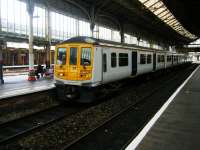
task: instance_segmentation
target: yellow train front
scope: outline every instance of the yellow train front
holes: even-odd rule
[[[91,90],[94,88],[91,88],[97,85],[93,83],[94,76],[93,75],[94,46],[93,47],[94,43],[95,42],[90,39],[89,39],[85,41],[85,38],[79,38],[79,40],[75,40],[71,39],[59,44],[56,46],[55,59],[55,70],[54,75],[55,83],[57,91],[57,95],[59,96],[59,99],[66,101],[75,101],[87,103],[92,101],[93,99],[92,93],[95,93]]]

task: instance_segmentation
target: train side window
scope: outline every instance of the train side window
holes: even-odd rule
[[[146,64],[146,55],[144,54],[140,54],[140,64]]]
[[[66,48],[58,48],[57,51],[57,64],[61,65],[65,65],[66,63],[66,56],[67,52],[66,54]]]
[[[160,55],[157,55],[157,62],[160,63],[161,62],[161,58]]]
[[[107,72],[107,55],[105,54],[103,54],[103,72]]]
[[[178,61],[178,56],[174,56],[174,61]]]
[[[119,66],[128,66],[128,53],[119,53]]]
[[[165,62],[164,57],[164,55],[161,55],[161,62]]]
[[[171,56],[167,56],[167,62],[171,62],[171,58],[173,58]]]
[[[166,61],[164,59],[164,55],[158,55],[157,58],[157,62],[160,63]]]
[[[70,65],[76,65],[77,63],[77,48],[73,47],[71,47],[70,50]]]
[[[116,53],[111,53],[111,67],[114,67],[112,68],[116,67],[117,62],[116,64],[117,61],[116,58]]]
[[[92,65],[91,64],[91,48],[82,48],[81,51],[81,65],[88,66]]]
[[[152,55],[148,54],[147,57],[147,64],[151,64],[152,62]]]

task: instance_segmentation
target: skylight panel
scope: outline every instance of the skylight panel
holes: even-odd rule
[[[154,14],[157,15],[165,11],[166,9],[163,7],[160,8],[154,11]]]
[[[173,19],[173,16],[172,15],[168,13],[169,14],[167,14],[159,19],[161,19],[162,20],[164,21],[167,20],[165,21]]]
[[[170,13],[169,12],[166,8],[165,11],[164,11],[161,13],[157,15],[155,15],[159,18],[161,18],[166,15]]]

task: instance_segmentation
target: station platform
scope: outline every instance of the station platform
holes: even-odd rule
[[[28,79],[27,74],[17,75],[8,76],[4,76],[4,84],[0,84],[0,99],[8,98],[16,96],[25,95],[23,94],[28,94],[36,92],[48,90],[54,88],[54,86],[53,79],[49,79],[41,78],[35,81],[29,81],[28,82],[27,77]]]
[[[135,149],[140,150],[176,150],[180,149],[182,150],[199,149],[200,145],[200,65],[195,70],[176,91],[167,101],[161,108],[134,139],[126,148],[126,150],[131,150]]]

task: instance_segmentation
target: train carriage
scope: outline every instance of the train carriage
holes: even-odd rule
[[[172,54],[169,52],[167,53],[163,51],[157,51],[153,49],[141,47],[134,45],[123,44],[102,40],[98,40],[93,38],[87,37],[75,37],[57,45],[56,49],[55,58],[55,83],[57,88],[58,94],[64,100],[72,100],[80,102],[89,102],[94,100],[96,96],[98,90],[102,85],[106,85],[122,79],[158,70],[163,69],[170,66],[170,62],[172,63]],[[167,55],[171,55],[171,59],[167,62]],[[177,59],[174,60],[178,63]]]

